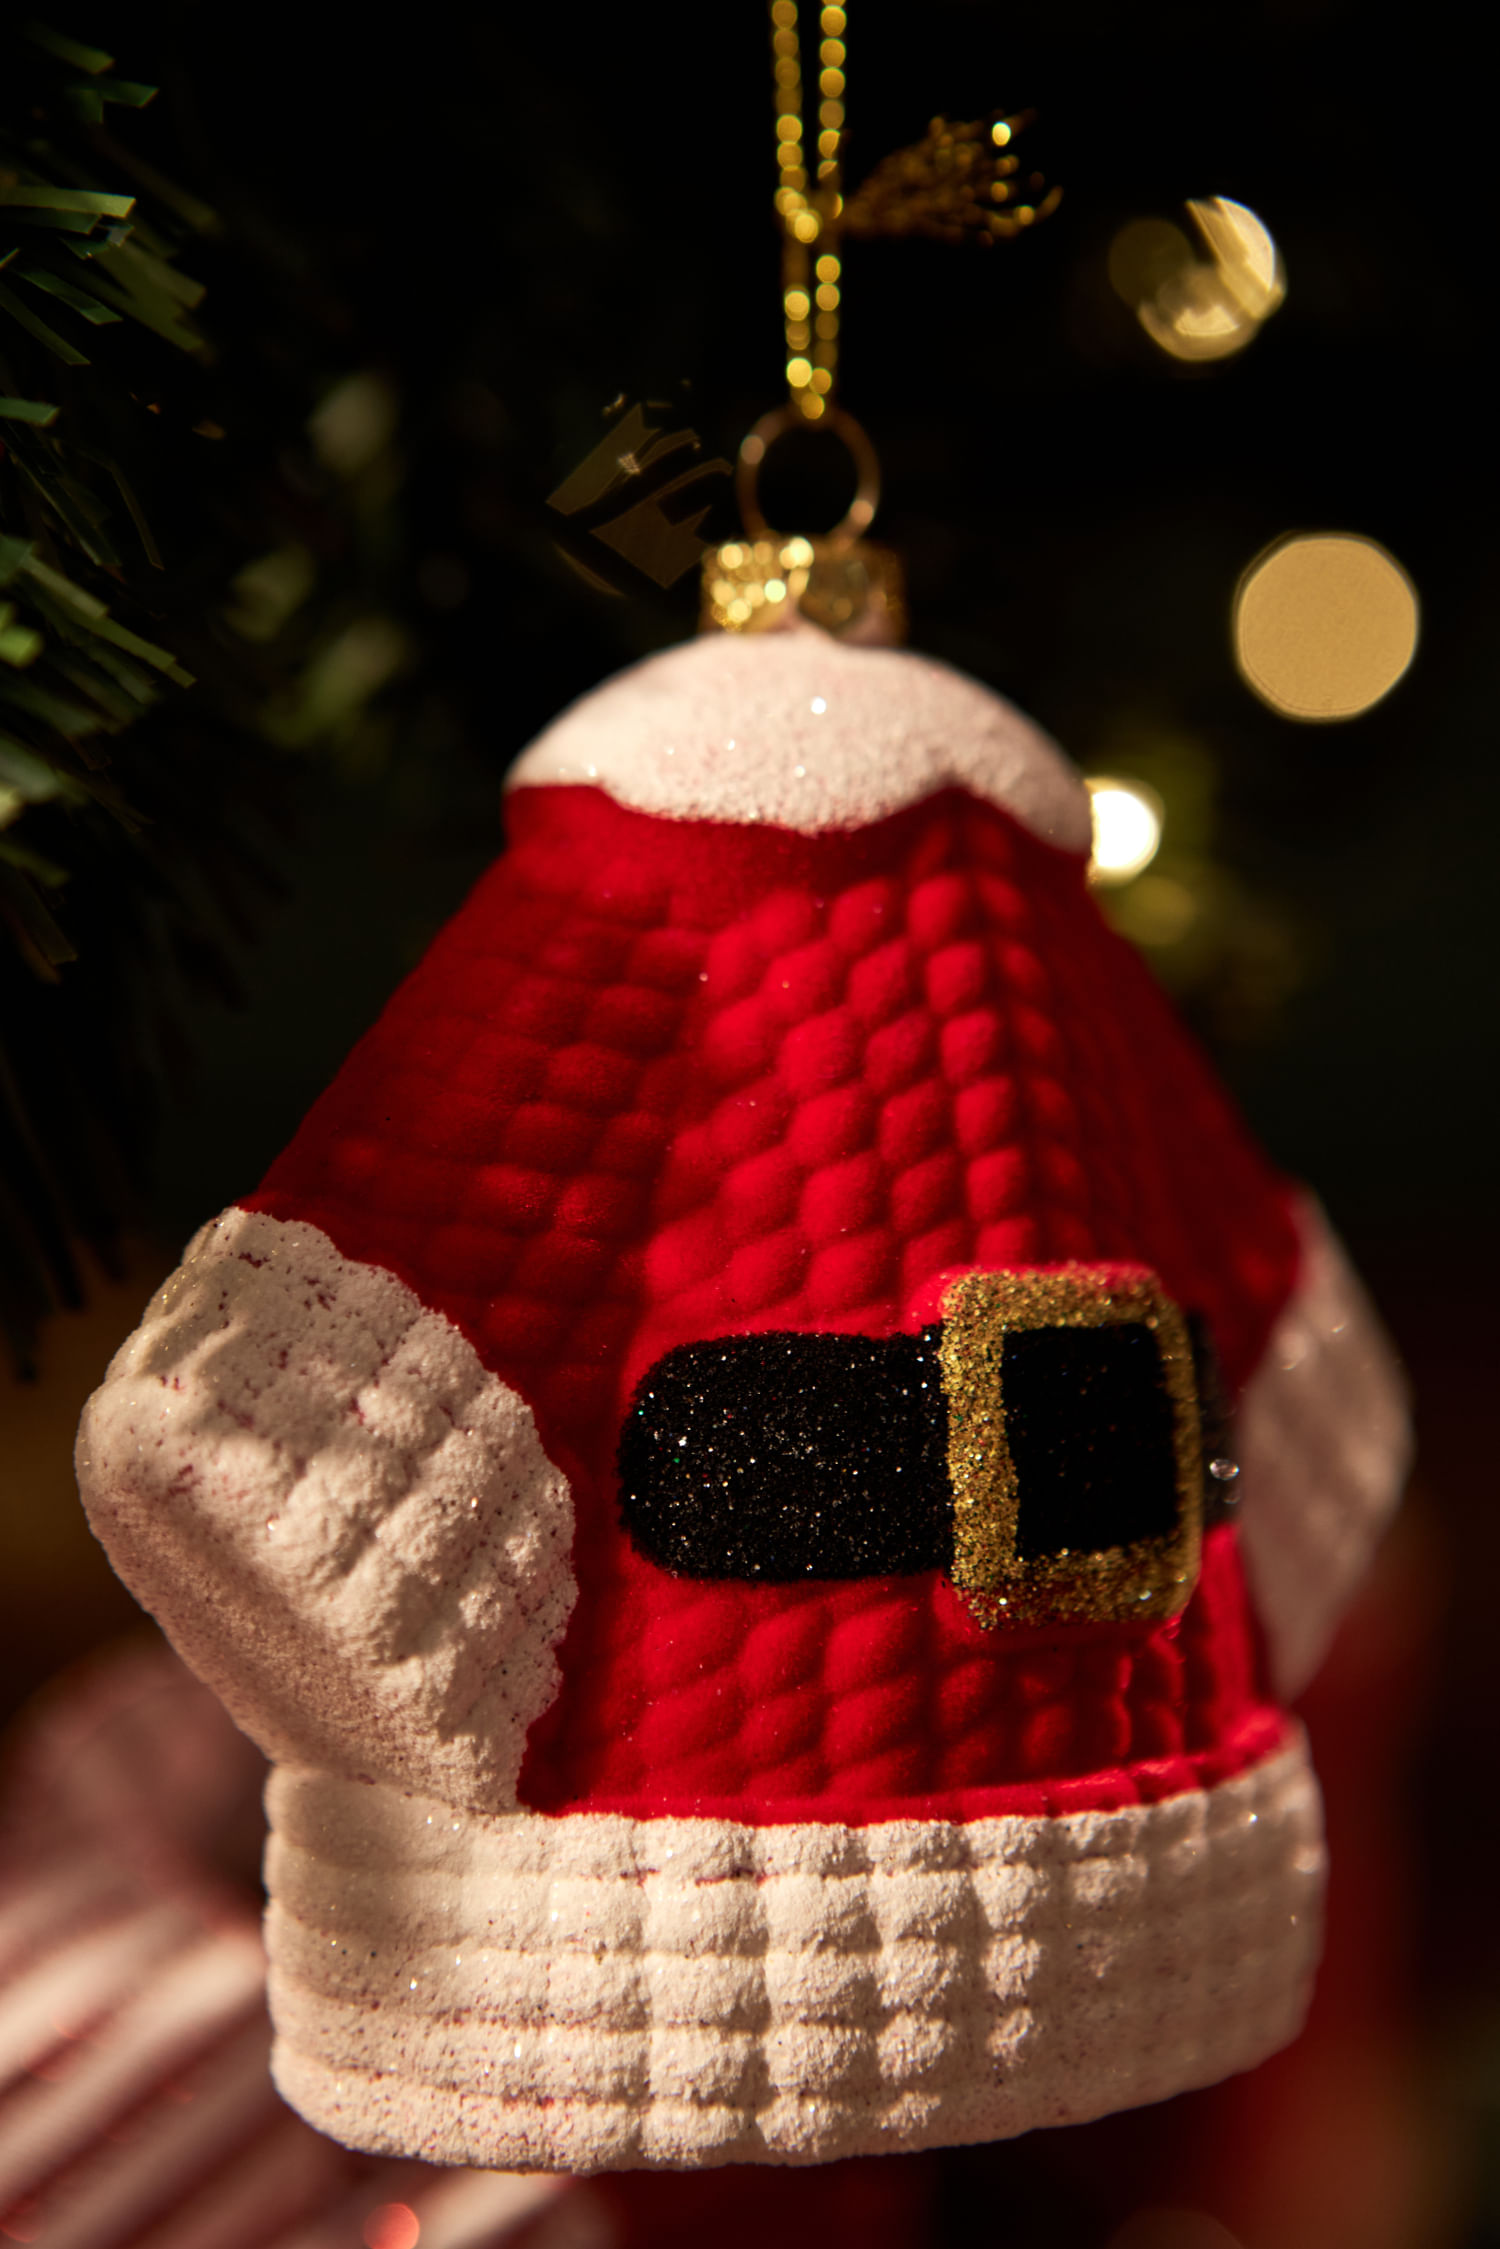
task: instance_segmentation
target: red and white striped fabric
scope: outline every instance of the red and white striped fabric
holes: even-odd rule
[[[423,2249],[615,2249],[620,2231],[595,2196],[568,2180],[457,2171],[359,2157],[312,2129],[282,2103],[270,2079],[264,1960],[253,1874],[259,1847],[263,1761],[214,1700],[167,1651],[146,1645],[107,1657],[56,1689],[10,1744],[0,1795],[0,2240],[54,2249]]]

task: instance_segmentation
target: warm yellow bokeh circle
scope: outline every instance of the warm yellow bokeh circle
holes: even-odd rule
[[[1374,541],[1351,533],[1292,534],[1266,551],[1244,573],[1236,593],[1233,616],[1234,649],[1241,673],[1253,691],[1282,716],[1320,722],[1352,717],[1372,706],[1396,684],[1412,661],[1418,638],[1419,604],[1413,584],[1396,560]]]

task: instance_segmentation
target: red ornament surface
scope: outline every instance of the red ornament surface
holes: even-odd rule
[[[1153,1267],[1178,1303],[1209,1321],[1232,1393],[1250,1374],[1297,1277],[1289,1201],[1136,957],[1099,918],[1079,858],[1043,843],[1003,812],[953,789],[871,825],[831,835],[650,816],[574,785],[523,788],[508,800],[512,844],[361,1043],[247,1207],[320,1226],[346,1256],[388,1268],[463,1331],[488,1367],[529,1401],[545,1448],[574,1484],[579,1598],[561,1653],[563,1691],[531,1732],[520,1795],[534,1809],[845,1821],[1107,1808],[1223,1779],[1274,1749],[1284,1721],[1266,1686],[1231,1529],[1209,1535],[1200,1585],[1183,1616],[1165,1625],[983,1631],[940,1575],[773,1587],[673,1577],[636,1554],[619,1526],[614,1454],[634,1384],[667,1348],[711,1336],[790,1328],[886,1335],[930,1317],[941,1276],[956,1269],[1122,1261]]]

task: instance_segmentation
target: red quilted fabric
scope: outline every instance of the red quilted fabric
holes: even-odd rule
[[[531,1734],[521,1793],[536,1808],[852,1820],[1113,1805],[1224,1777],[1273,1747],[1284,1721],[1264,1689],[1232,1530],[1210,1535],[1199,1589],[1182,1618],[1163,1626],[984,1632],[938,1575],[772,1587],[674,1578],[637,1555],[619,1529],[613,1460],[624,1407],[641,1373],[673,1344],[753,1329],[819,1328],[878,1334],[922,1324],[946,1271],[1079,1260],[1143,1262],[1210,1322],[1231,1387],[1250,1373],[1295,1277],[1296,1245],[1285,1197],[1135,957],[1099,919],[1080,863],[959,789],[852,832],[822,835],[641,815],[586,787],[534,787],[510,799],[511,845],[348,1061],[250,1206],[322,1226],[346,1255],[388,1266],[463,1330],[488,1365],[531,1402],[545,1446],[574,1482],[580,1598],[562,1650],[563,1692]]]

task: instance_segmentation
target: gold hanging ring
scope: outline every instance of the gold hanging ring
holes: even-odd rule
[[[798,408],[788,403],[763,415],[741,441],[736,472],[736,493],[745,530],[752,539],[774,536],[758,502],[759,477],[767,455],[778,440],[792,429],[816,428],[839,438],[847,449],[856,471],[856,494],[844,518],[827,536],[836,541],[857,539],[865,533],[874,519],[881,492],[879,463],[875,448],[863,426],[841,407],[830,404],[816,423],[810,423]]]

